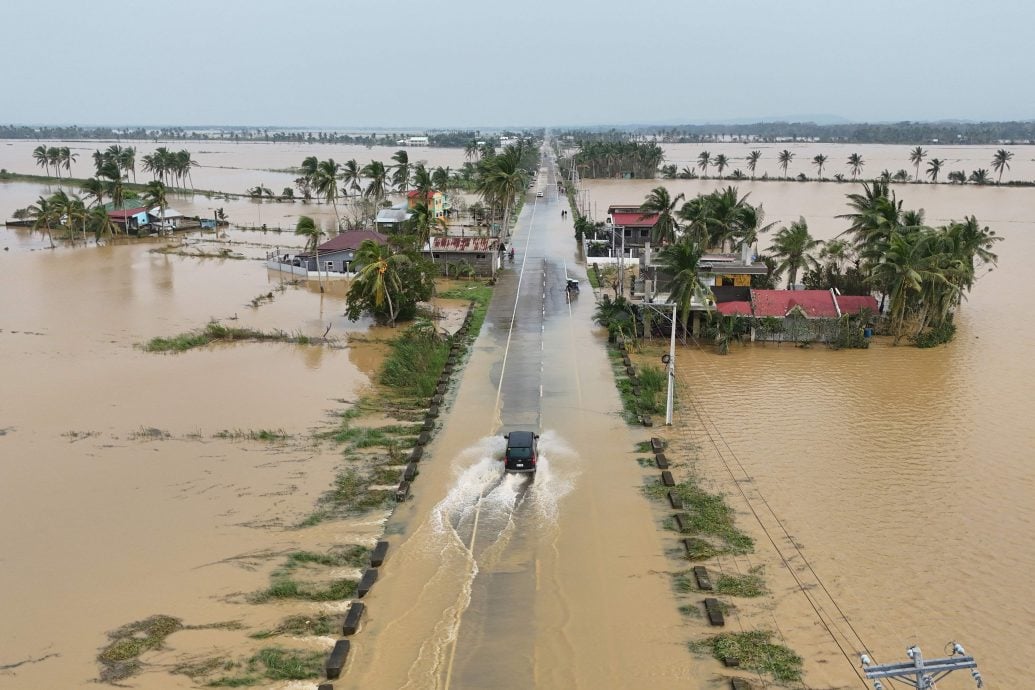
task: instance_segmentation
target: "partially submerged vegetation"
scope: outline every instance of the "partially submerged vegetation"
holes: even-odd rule
[[[691,477],[670,488],[656,482],[649,485],[645,491],[653,498],[663,498],[670,490],[681,498],[686,515],[683,533],[689,536],[699,547],[699,551],[690,555],[690,560],[704,560],[720,554],[739,554],[750,553],[754,548],[754,540],[747,534],[736,527],[732,509],[721,494],[711,494],[700,487],[695,479]],[[673,523],[670,528],[678,529]]]
[[[736,659],[741,668],[756,672],[770,675],[778,681],[791,682],[800,681],[802,676],[802,659],[789,648],[772,641],[773,633],[766,631],[752,631],[736,633],[723,633],[689,645],[691,651],[698,653],[709,653],[719,660]]]
[[[750,598],[763,596],[768,592],[762,574],[763,570],[762,566],[756,566],[745,574],[730,574],[726,573],[720,574],[715,583],[715,591],[724,595]]]
[[[127,624],[108,634],[109,642],[96,657],[101,665],[100,681],[107,683],[115,683],[126,679],[138,673],[142,667],[140,656],[146,652],[160,649],[168,636],[184,627],[183,623],[180,619],[164,615],[155,615],[146,619]]]
[[[182,352],[216,342],[233,342],[237,341],[258,342],[283,342],[301,344],[312,344],[326,341],[322,338],[308,336],[298,333],[292,335],[280,330],[266,331],[251,328],[227,326],[213,320],[203,328],[170,337],[155,337],[142,346],[146,352]]]

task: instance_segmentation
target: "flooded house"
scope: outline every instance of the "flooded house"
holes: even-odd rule
[[[375,220],[375,224],[376,230],[382,233],[387,234],[398,232],[402,229],[404,225],[413,215],[409,210],[410,207],[408,202],[402,202],[394,205],[389,208],[383,208],[378,211]]]
[[[439,218],[447,216],[451,208],[448,198],[445,194],[437,190],[432,190],[427,192],[423,196],[423,201],[433,212],[435,217]],[[422,193],[418,190],[412,190],[407,193],[407,208],[410,210],[414,209],[422,200]]]
[[[715,309],[719,314],[752,317],[756,319],[751,328],[751,340],[762,339],[778,341],[804,341],[827,342],[835,338],[838,331],[837,327],[845,317],[860,317],[875,316],[878,312],[878,303],[873,296],[840,295],[836,290],[775,290],[721,286],[712,288],[715,299]]]
[[[457,274],[462,275],[469,270],[472,275],[480,277],[494,278],[501,265],[503,258],[502,245],[498,238],[486,237],[462,237],[440,236],[431,238],[422,251],[422,255],[433,260],[441,274]]]
[[[314,280],[320,277],[324,279],[344,279],[353,277],[359,267],[355,262],[356,251],[364,241],[369,240],[384,246],[388,241],[387,236],[374,230],[355,230],[341,233],[320,245],[316,252],[303,252],[295,255],[287,254],[271,254],[267,256],[267,268]]]

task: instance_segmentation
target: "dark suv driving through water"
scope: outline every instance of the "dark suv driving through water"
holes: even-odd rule
[[[539,436],[530,431],[512,431],[504,435],[507,440],[507,445],[504,457],[504,468],[506,472],[527,473],[535,474],[537,468],[538,454],[537,443]]]

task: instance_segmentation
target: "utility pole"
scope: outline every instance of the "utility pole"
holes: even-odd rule
[[[876,679],[873,684],[874,690],[886,690],[880,678],[888,678],[900,681],[919,690],[935,690],[937,682],[955,670],[969,669],[977,688],[983,688],[983,679],[977,668],[977,664],[973,657],[967,655],[961,644],[952,641],[952,653],[949,657],[929,660],[924,659],[918,646],[914,645],[907,649],[908,662],[874,665],[866,653],[861,655],[861,662],[865,676],[869,679]]]
[[[673,303],[672,308],[672,316],[670,338],[670,351],[668,357],[667,368],[667,378],[668,384],[667,391],[666,414],[666,425],[672,426],[673,414],[674,392],[675,366],[675,339],[677,312],[677,304]]]

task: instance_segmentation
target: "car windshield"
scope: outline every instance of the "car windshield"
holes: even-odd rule
[[[508,457],[512,459],[531,459],[531,448],[525,447],[512,447],[508,449]]]

